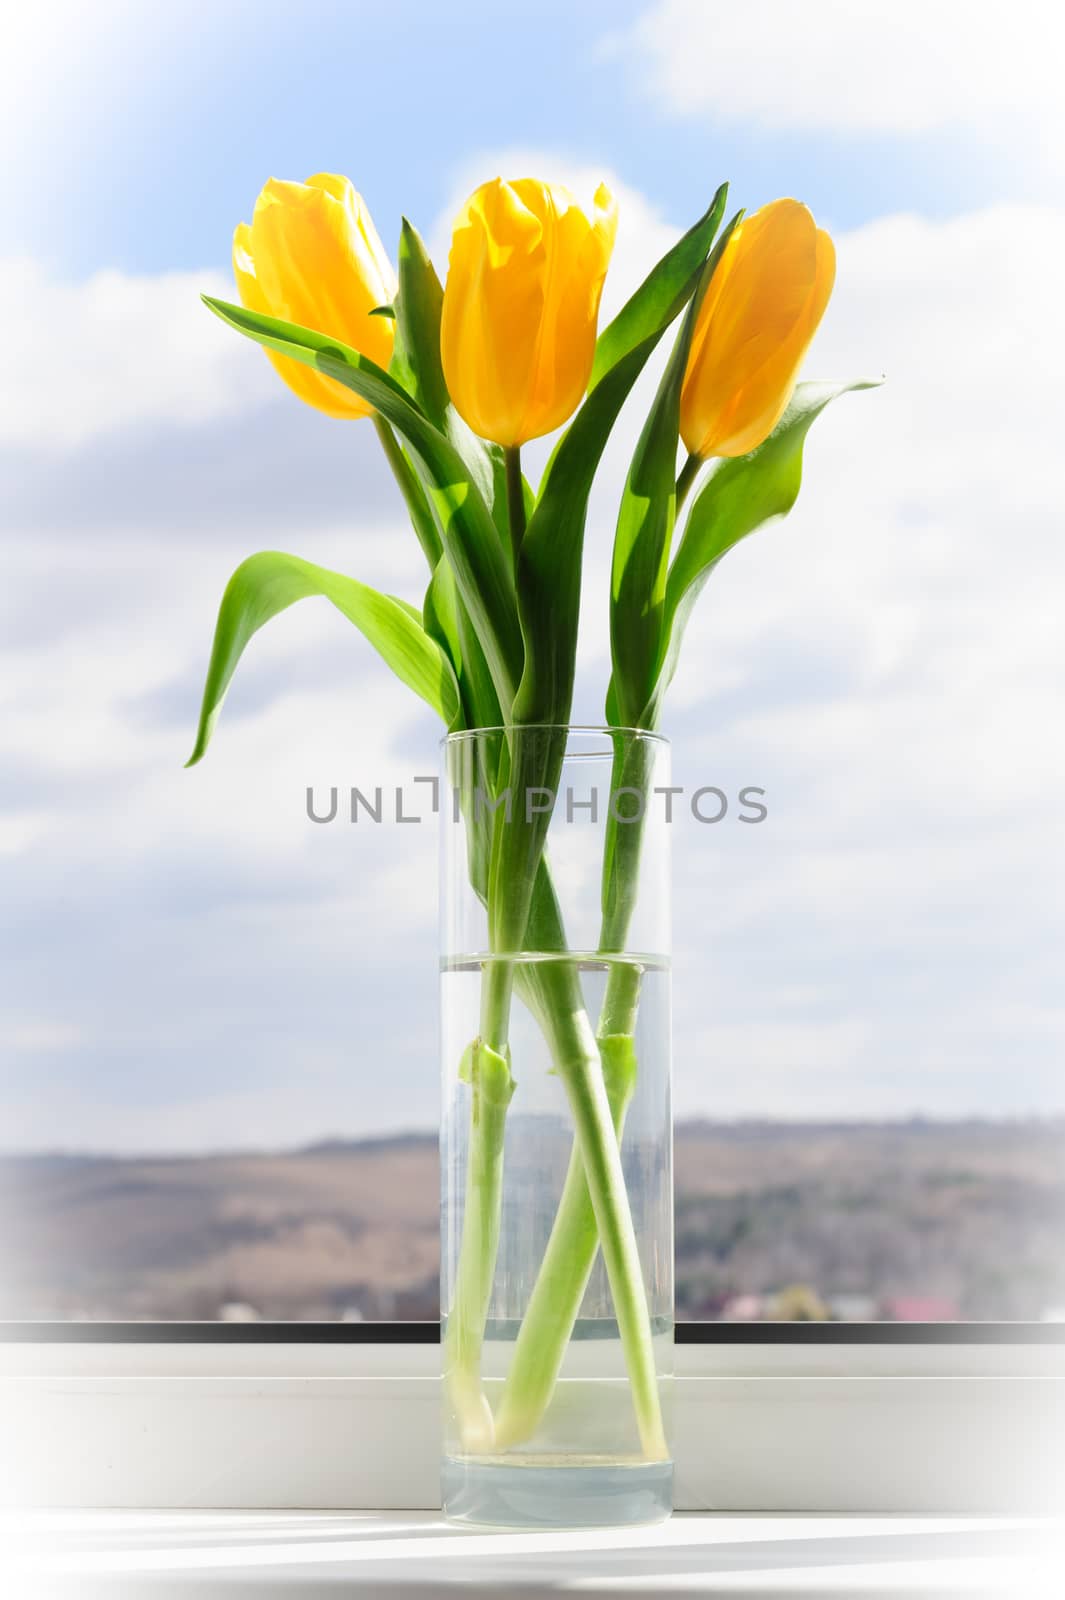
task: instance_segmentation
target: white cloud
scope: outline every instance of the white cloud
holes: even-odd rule
[[[0,759],[9,814],[0,813],[4,902],[4,983],[0,1003],[5,1146],[165,1147],[287,1142],[320,1134],[324,1125],[364,1132],[433,1119],[435,1073],[413,1098],[402,1074],[410,1062],[432,1062],[434,824],[405,828],[310,824],[305,813],[305,787],[391,786],[435,765],[437,723],[382,665],[360,635],[324,601],[292,608],[250,645],[204,763],[186,772],[214,608],[232,558],[153,538],[130,549],[97,541],[80,555],[52,536],[25,543],[26,556],[66,571],[61,611],[77,592],[82,566],[101,559],[122,570],[135,604],[6,656],[0,678],[11,689],[0,709]],[[360,529],[362,570],[405,590],[404,529]],[[348,529],[316,539],[321,557],[340,565]],[[373,1075],[378,1052],[391,1064],[388,1075]],[[12,562],[8,576],[19,585],[25,569]],[[38,1073],[43,1052],[49,1052],[47,1082]]]
[[[6,1027],[0,1035],[0,1044],[6,1050],[34,1055],[66,1050],[80,1043],[81,1036],[78,1030],[62,1024],[58,1024],[48,1021],[34,1020],[20,1022]]]
[[[12,812],[0,817],[0,857],[19,855],[43,835],[46,825],[46,819],[38,813],[30,812],[23,814]]]
[[[884,389],[840,400],[815,426],[807,446],[804,492],[795,511],[730,554],[704,595],[670,706],[679,755],[690,770],[714,769],[769,786],[771,819],[757,839],[680,837],[681,893],[713,910],[708,944],[678,951],[678,1035],[720,1007],[724,1042],[736,1052],[748,1025],[759,1049],[738,1085],[718,1054],[691,1069],[678,1052],[678,1096],[731,1104],[757,1081],[768,1109],[826,1109],[826,1087],[855,1108],[996,1111],[1060,1105],[1065,1021],[1052,974],[1061,958],[1060,883],[1065,862],[1055,799],[1065,787],[1065,750],[1056,735],[1065,662],[1058,598],[1065,573],[1057,437],[1065,316],[1052,266],[1065,248],[1065,213],[1038,207],[1002,207],[944,222],[888,217],[839,238],[838,291],[807,365],[819,377],[885,369]],[[838,1033],[810,1074],[810,1017],[800,1015],[776,1034],[759,1023],[778,1016],[778,987],[815,975],[822,989],[817,1028],[831,1015],[867,1028],[864,1046],[840,1065]]]
[[[768,784],[771,820],[761,829],[679,829],[676,880],[677,1105],[680,1112],[1002,1110],[1058,1106],[1065,1023],[1057,1003],[1061,850],[1054,798],[1065,784],[1065,755],[1056,737],[1065,654],[1056,600],[1065,567],[1057,440],[1063,312],[1053,265],[1065,256],[1065,215],[1053,208],[998,207],[945,222],[890,216],[839,238],[838,290],[807,369],[820,377],[886,371],[883,390],[840,400],[813,429],[798,509],[729,556],[702,599],[669,708],[679,781]],[[34,628],[8,644],[0,678],[0,760],[5,764],[4,891],[19,938],[5,972],[14,997],[3,1038],[24,1041],[19,1123],[25,1142],[76,1142],[81,1127],[136,1143],[273,1140],[431,1120],[435,1106],[432,829],[315,829],[301,816],[304,785],[382,781],[432,767],[437,728],[325,604],[295,608],[251,645],[206,764],[182,773],[214,604],[247,536],[221,525],[217,544],[196,545],[149,496],[139,541],[83,529],[15,527],[6,568],[12,595],[34,594]],[[141,355],[152,310],[165,304],[191,319],[170,353],[155,427],[235,426],[247,380],[278,390],[264,360],[207,318],[183,276],[142,282],[130,299]],[[92,294],[32,275],[34,328],[68,323],[94,355],[75,376],[82,403],[102,429],[142,420],[149,391],[116,348]],[[351,521],[291,531],[299,552],[416,599],[421,579],[415,546],[397,518],[362,509],[353,483]],[[609,453],[590,515],[581,715],[599,716],[605,665],[605,580],[617,495],[640,416],[634,408]],[[615,307],[678,231],[621,182],[621,233],[609,290]],[[604,175],[515,150],[458,175],[454,201],[491,169],[564,175],[580,193]],[[61,1061],[46,1098],[32,1078],[43,1040]],[[270,474],[249,474],[249,510],[274,503]],[[38,446],[49,414],[43,383],[26,404]],[[68,460],[74,425],[44,472]]]
[[[833,377],[882,368],[888,377],[881,391],[842,399],[816,424],[808,445],[805,491],[794,514],[736,552],[719,575],[713,625],[720,650],[750,650],[748,669],[773,635],[821,655],[830,646],[857,691],[834,706],[836,754],[862,735],[863,707],[875,702],[885,730],[957,744],[963,738],[992,738],[1002,772],[995,789],[1008,788],[1018,761],[1057,764],[1057,752],[1037,737],[1049,722],[1054,669],[1063,659],[1049,581],[1062,567],[1056,436],[1058,372],[1065,347],[1065,314],[1050,270],[1032,270],[1032,262],[1050,264],[1065,250],[1065,213],[1037,207],[1003,207],[937,224],[905,216],[878,221],[840,238],[837,293],[808,361],[808,371]],[[727,585],[734,604],[722,607],[720,589]]]
[[[953,126],[977,124],[1010,141],[1020,129],[1062,130],[1058,64],[1061,45],[1060,12],[1046,0],[1018,0],[1008,8],[950,0],[898,4],[898,0],[750,0],[740,7],[725,0],[658,0],[630,27],[606,39],[604,49],[625,56],[646,93],[669,112],[751,122],[764,128],[919,134]]]
[[[215,271],[136,276],[106,269],[79,283],[58,282],[31,260],[0,260],[0,303],[20,308],[6,328],[4,377],[0,389],[0,444],[26,446],[55,454],[124,427],[213,422],[259,406],[277,394],[277,382],[264,357],[219,323],[199,301],[203,292],[234,298],[233,284]]]

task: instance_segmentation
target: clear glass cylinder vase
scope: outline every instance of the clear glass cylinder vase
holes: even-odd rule
[[[455,1521],[510,1526],[625,1525],[662,1519],[672,1508],[669,1408],[673,1334],[673,1226],[670,1003],[669,746],[661,736],[630,730],[542,726],[462,732],[445,739],[442,789],[442,1192],[443,1508]]]

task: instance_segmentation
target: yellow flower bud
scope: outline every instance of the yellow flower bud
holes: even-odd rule
[[[681,399],[681,434],[689,452],[700,457],[744,455],[762,443],[780,419],[790,399],[803,358],[825,310],[835,279],[835,252],[829,233],[817,228],[808,207],[788,198],[769,204],[740,223],[726,245],[698,313]]]
[[[505,446],[516,446],[557,429],[574,412],[586,389],[593,361],[600,297],[616,234],[616,200],[604,183],[595,192],[593,218],[589,218],[566,188],[531,179],[506,182],[498,178],[483,184],[467,201],[456,219],[442,309],[441,350],[444,375],[456,409],[478,435]]]
[[[396,277],[365,205],[347,178],[324,173],[311,176],[305,184],[269,179],[258,197],[250,226],[241,222],[234,234],[233,265],[241,301],[249,309],[293,322],[339,340],[386,368],[391,358],[394,334],[391,318],[370,316],[371,310],[395,298]],[[306,365],[267,351],[279,375],[300,399],[335,418],[355,418],[368,416],[373,409],[350,390]]]

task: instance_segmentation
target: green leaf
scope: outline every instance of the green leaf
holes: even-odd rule
[[[396,325],[392,359],[388,370],[402,385],[428,419],[442,432],[446,432],[446,419],[450,404],[440,357],[440,324],[443,290],[424,245],[415,228],[404,218],[402,222],[397,261],[398,290],[395,303]]]
[[[423,614],[426,630],[446,651],[456,673],[462,702],[464,726],[472,728],[500,726],[504,720],[484,655],[457,591],[454,575],[447,560],[443,559],[437,566],[426,593]]]
[[[475,487],[492,510],[492,516],[508,571],[512,566],[502,452],[485,444],[468,429],[451,403],[442,370],[440,335],[443,290],[418,232],[404,219],[399,248],[396,340],[390,372],[406,388],[425,415],[453,445]],[[461,720],[466,727],[497,727],[505,720],[487,662],[457,585],[449,560],[437,563],[425,597],[423,612],[427,629],[447,652],[457,677],[462,705]],[[466,811],[470,879],[477,893],[487,900],[492,818],[476,809]],[[486,793],[494,792],[498,775],[492,758],[494,741],[487,740],[483,752],[475,748],[469,755],[487,763],[480,779]],[[429,493],[441,518],[454,513],[451,499],[430,482]]]
[[[878,387],[880,379],[833,384],[817,382],[800,383],[778,426],[757,449],[745,456],[714,462],[709,476],[692,503],[684,532],[669,571],[665,601],[665,632],[668,643],[665,658],[645,714],[645,725],[655,727],[664,694],[674,674],[686,625],[707,578],[725,553],[767,521],[786,514],[794,504],[800,491],[805,438],[812,424],[831,401],[845,393]]]
[[[699,274],[723,216],[729,185],[721,184],[705,214],[663,257],[598,338],[589,388],[594,389],[608,371],[655,329],[664,329],[676,317],[692,295]]]
[[[640,719],[657,674],[661,651],[667,571],[675,516],[675,489],[681,391],[699,307],[728,241],[742,213],[734,215],[703,267],[654,401],[637,444],[620,505],[612,562],[610,616],[614,697],[621,725],[643,726]]]
[[[524,670],[513,706],[509,776],[517,812],[509,824],[497,813],[492,848],[488,921],[502,948],[518,948],[535,905],[534,897],[549,818],[545,812],[526,816],[524,797],[533,788],[556,791],[565,741],[550,730],[569,720],[575,672],[583,543],[590,490],[602,453],[624,401],[677,310],[675,287],[668,296],[647,295],[626,322],[627,336],[614,342],[618,357],[600,377],[552,454],[518,557],[518,606],[524,642]],[[687,293],[697,286],[685,254]],[[708,217],[715,229],[720,215],[716,203]],[[705,218],[702,233],[704,255],[710,239]],[[628,342],[639,326],[643,335],[635,345]]]
[[[391,320],[395,320],[396,314],[394,304],[387,303],[382,305],[372,308],[368,315],[382,317]]]
[[[551,460],[519,553],[518,604],[525,645],[524,671],[514,705],[514,722],[566,723],[569,716],[575,670],[583,544],[589,496],[597,467],[619,410],[657,341],[657,334],[625,356],[584,403]]]
[[[458,622],[459,601],[452,571],[445,558],[441,558],[433,572],[425,596],[422,612],[422,618],[426,631],[438,642],[448,655],[460,684],[463,667],[462,644]]]
[[[423,465],[447,555],[456,576],[459,592],[481,643],[501,705],[510,707],[522,673],[523,655],[513,578],[488,508],[456,448],[426,416],[396,379],[355,350],[314,331],[205,296],[205,304],[226,323],[264,347],[314,368],[352,390],[369,403],[397,430]]]
[[[300,599],[323,596],[355,624],[399,678],[412,689],[451,727],[460,713],[459,689],[447,655],[426,632],[416,611],[401,600],[380,593],[358,581],[287,554],[263,551],[242,563],[233,574],[222,598],[208,669],[195,747],[187,765],[198,763],[210,742],[228,687],[248,641],[265,623]]]
[[[432,571],[442,556],[442,547],[439,534],[420,474],[389,424],[379,413],[374,413],[372,419],[386,458],[405,502],[413,529]]]
[[[631,346],[620,336],[612,342],[618,358],[595,384],[549,460],[519,557],[518,604],[525,645],[525,666],[514,708],[514,722],[566,723],[570,713],[575,668],[584,531],[590,490],[604,449],[621,408],[659,340],[677,313],[677,293],[693,294],[701,272],[692,273],[693,250],[700,241],[704,256],[719,221],[728,187],[722,185],[709,212],[658,265],[628,305],[636,308],[624,321],[628,336],[643,328],[641,341]],[[684,291],[677,288],[681,266],[686,274]],[[655,283],[657,292],[643,293]]]

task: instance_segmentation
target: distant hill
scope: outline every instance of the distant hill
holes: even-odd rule
[[[913,1121],[885,1123],[688,1122],[677,1126],[675,1143],[677,1298],[681,1315],[921,1315],[989,1319],[1036,1318],[1065,1303],[1065,1122]],[[328,1139],[299,1150],[135,1157],[54,1153],[0,1158],[0,1318],[25,1320],[54,1318],[212,1320],[222,1315],[292,1320],[437,1316],[439,1178],[435,1135],[411,1133],[371,1139]]]

